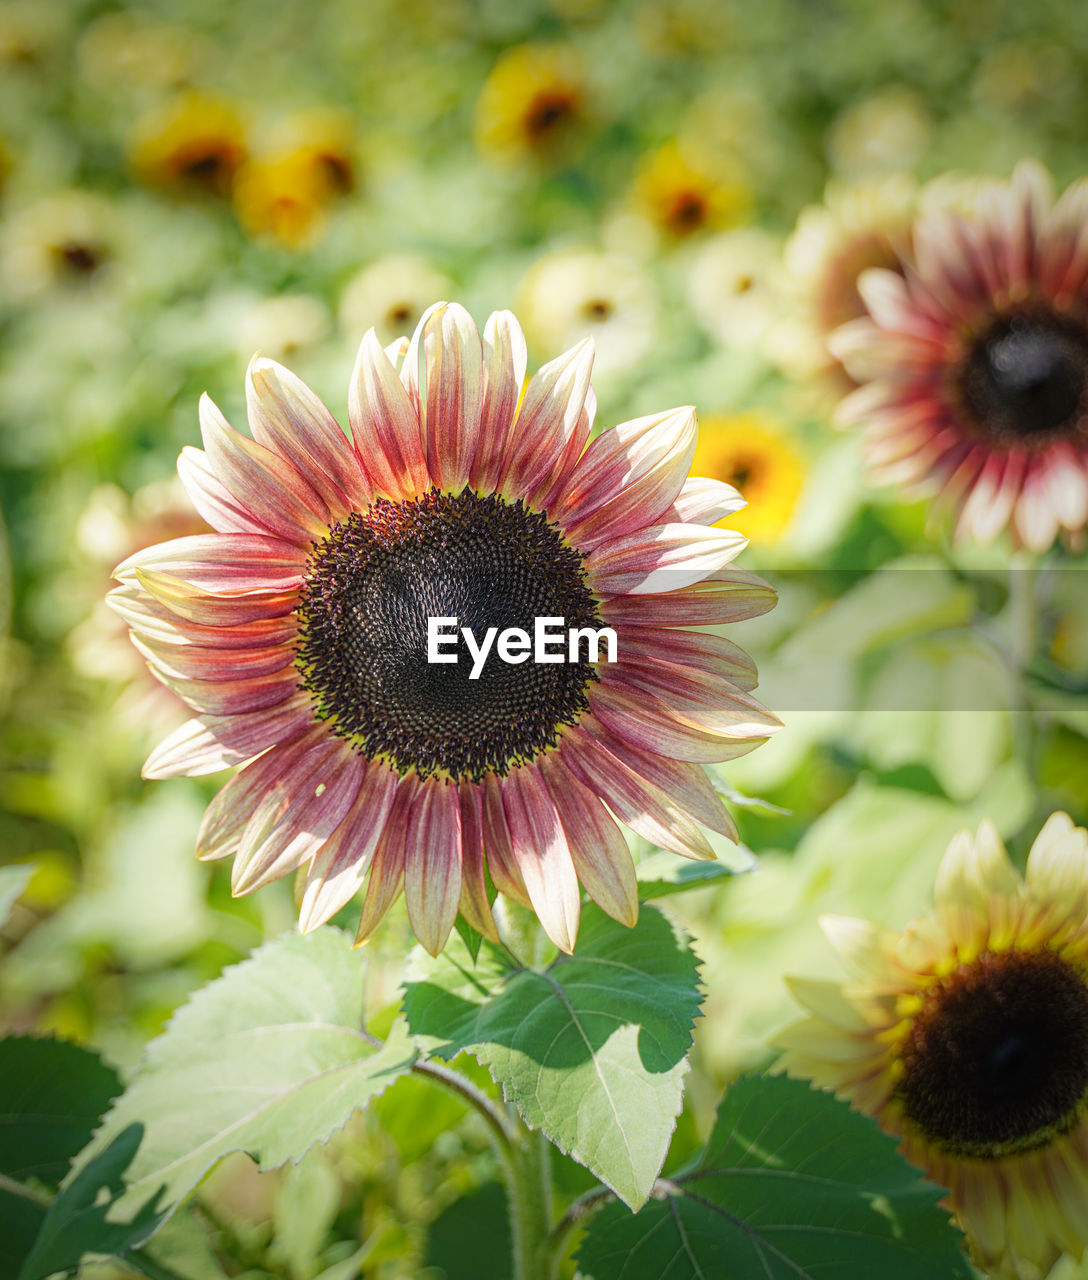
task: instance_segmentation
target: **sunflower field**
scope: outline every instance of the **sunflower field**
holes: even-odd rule
[[[972,1280],[1086,1280],[1088,1269],[1088,7],[1070,0],[444,0],[237,0],[0,0],[0,1280]]]

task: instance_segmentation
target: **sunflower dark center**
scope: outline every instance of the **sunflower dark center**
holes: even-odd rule
[[[1017,315],[999,320],[977,339],[968,356],[962,375],[962,396],[971,415],[988,435],[1011,442],[1031,442],[1074,429],[1083,421],[1088,404],[1088,330],[1067,317],[1046,313]]]
[[[537,95],[529,106],[525,120],[526,130],[531,139],[540,139],[550,135],[573,114],[575,104],[570,94],[558,91],[545,91]]]
[[[455,664],[428,661],[428,619],[457,617],[457,628],[470,628],[478,646],[489,628],[518,628],[533,636],[536,617],[562,617],[564,629],[603,626],[586,581],[580,552],[565,544],[556,525],[521,504],[467,490],[456,496],[434,490],[418,500],[395,503],[382,499],[334,527],[312,553],[299,607],[301,685],[311,693],[319,717],[365,756],[384,759],[400,771],[478,781],[489,771],[502,775],[556,743],[560,726],[573,724],[588,707],[586,688],[596,674],[588,661],[539,664],[532,659],[514,664],[504,661],[494,644],[477,679],[471,679],[473,660],[463,640],[443,651],[458,656]]]
[[[1038,1146],[1071,1126],[1088,1091],[1088,986],[1083,975],[1053,952],[1009,952],[982,955],[935,987],[913,1023],[903,1051],[904,1074],[896,1090],[907,1115],[931,1141],[959,1155],[997,1156]]]

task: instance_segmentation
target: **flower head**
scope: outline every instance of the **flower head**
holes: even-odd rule
[[[246,383],[252,439],[233,430],[206,397],[200,408],[205,450],[184,450],[178,468],[194,504],[217,532],[156,546],[123,562],[112,598],[154,671],[199,714],[151,754],[146,776],[196,775],[244,764],[211,804],[198,839],[202,857],[234,856],[234,888],[243,893],[303,866],[302,928],[323,923],[366,885],[358,938],[367,939],[403,888],[414,932],[432,953],[442,948],[459,909],[479,932],[495,937],[484,867],[498,890],[533,908],[558,947],[574,947],[582,885],[616,919],[635,920],[637,889],[626,843],[611,814],[660,846],[694,857],[713,856],[699,823],[730,836],[735,828],[699,764],[746,753],[779,725],[751,696],[753,665],[733,643],[686,628],[750,617],[771,607],[773,592],[756,577],[725,568],[746,540],[712,524],[741,501],[734,489],[716,481],[686,479],[697,436],[694,413],[684,408],[618,425],[589,443],[595,408],[588,341],[543,367],[525,384],[525,339],[510,313],[493,314],[481,336],[463,308],[439,303],[425,314],[412,337],[384,350],[372,330],[363,340],[349,392],[350,441],[315,395],[282,366],[255,358]],[[535,662],[489,654],[474,679],[468,661],[431,661],[430,620],[454,617],[481,643],[490,627],[533,634],[537,618],[563,618],[568,628],[616,632],[615,662],[577,643],[568,661]]]
[[[210,192],[221,197],[229,195],[235,173],[245,157],[247,149],[242,121],[235,107],[225,100],[189,90],[177,96],[137,123],[131,149],[134,166],[147,181],[159,186]]]
[[[636,180],[636,195],[654,226],[676,238],[681,239],[708,228],[717,228],[744,220],[751,210],[751,192],[738,170],[717,157],[713,159],[689,146],[685,147],[673,140],[645,158]]]
[[[1088,834],[1060,812],[1048,820],[1031,849],[1024,878],[1014,870],[992,825],[984,822],[975,836],[964,831],[951,842],[937,875],[934,912],[896,934],[859,920],[827,917],[824,928],[854,980],[844,984],[793,978],[790,989],[812,1016],[778,1035],[786,1069],[836,1091],[901,1139],[904,1155],[950,1191],[948,1201],[971,1241],[973,1254],[990,1275],[1013,1278],[1044,1276],[1061,1250],[1079,1256],[1088,1237],[1088,868]]]
[[[710,416],[702,418],[693,467],[696,472],[732,485],[743,494],[748,504],[747,509],[729,517],[729,523],[756,543],[773,543],[784,533],[791,519],[802,487],[804,472],[800,455],[783,430],[767,415],[756,411],[727,416]]]
[[[972,213],[940,208],[921,217],[914,230],[913,264],[904,279],[883,270],[865,273],[858,284],[870,315],[844,326],[831,338],[831,346],[861,386],[843,401],[839,415],[846,424],[866,426],[869,457],[881,478],[935,493],[957,510],[957,532],[987,543],[1008,525],[1021,543],[1036,551],[1046,550],[1062,530],[1079,534],[1088,519],[1088,261],[1084,233],[1088,209],[1088,180],[1073,184],[1055,204],[1048,174],[1034,162],[1023,162],[1008,183],[981,186]]]
[[[482,150],[499,160],[514,161],[527,157],[547,158],[556,156],[569,139],[572,130],[584,112],[583,72],[579,60],[572,50],[558,45],[525,44],[508,50],[493,67],[482,89],[476,111],[476,139]]]

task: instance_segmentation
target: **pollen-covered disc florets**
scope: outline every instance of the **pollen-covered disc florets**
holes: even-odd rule
[[[898,935],[857,920],[826,919],[824,927],[855,980],[845,984],[793,978],[790,988],[812,1016],[778,1034],[787,1070],[835,1090],[900,1138],[904,1154],[950,1192],[948,1202],[968,1235],[975,1258],[987,1273],[999,1277],[1044,1276],[1062,1250],[1081,1256],[1088,1234],[1088,836],[1063,814],[1054,814],[1033,843],[1023,878],[1013,869],[992,825],[984,823],[975,837],[964,831],[951,844],[938,871],[934,911]]]
[[[433,490],[418,500],[394,504],[380,498],[363,513],[353,512],[316,546],[299,596],[301,680],[332,729],[370,758],[385,758],[401,775],[413,769],[421,778],[437,773],[455,780],[481,781],[489,771],[501,776],[556,744],[560,726],[575,724],[588,707],[585,687],[596,675],[590,663],[505,663],[493,653],[475,679],[467,662],[437,663],[428,659],[428,627],[431,618],[453,617],[480,638],[491,628],[518,628],[532,635],[536,617],[562,617],[569,626],[600,628],[602,624],[577,550],[565,544],[558,527],[522,503],[466,490],[455,496]]]
[[[1088,257],[1084,229],[1088,222],[1088,179],[1075,183],[1055,202],[1049,174],[1032,161],[1018,165],[1010,184],[980,183],[973,203],[923,213],[915,224],[905,278],[882,269],[864,272],[858,285],[870,315],[841,326],[828,343],[860,385],[838,408],[843,423],[865,427],[869,457],[879,478],[936,494],[956,511],[957,533],[987,543],[1008,525],[1017,541],[1038,552],[1047,549],[1060,534],[1079,539],[1088,523]]]
[[[110,596],[154,672],[198,713],[151,755],[144,773],[158,777],[243,766],[211,803],[197,841],[201,857],[233,856],[236,893],[303,868],[301,928],[314,929],[362,891],[359,939],[368,938],[402,890],[415,934],[433,954],[442,948],[459,911],[474,929],[495,939],[490,886],[534,910],[559,948],[574,948],[583,887],[613,917],[632,924],[639,908],[635,874],[618,818],[654,844],[697,859],[715,856],[702,826],[735,838],[735,827],[701,766],[749,751],[780,725],[751,695],[755,667],[731,641],[693,629],[748,618],[771,607],[775,595],[761,579],[725,568],[746,541],[715,524],[744,503],[730,484],[688,478],[697,433],[693,410],[679,409],[616,425],[593,441],[592,344],[583,342],[527,379],[525,338],[510,313],[493,314],[481,335],[463,308],[440,302],[425,312],[412,338],[383,349],[373,330],[364,337],[349,392],[350,439],[311,390],[272,360],[255,359],[246,385],[251,438],[235,431],[206,398],[200,407],[205,450],[185,449],[178,469],[198,511],[216,532],[143,550],[116,570],[121,586]],[[429,622],[453,618],[469,650],[495,632],[498,659],[431,661]],[[537,661],[537,622],[560,618],[568,642],[562,661]],[[577,642],[585,632],[609,636],[605,661]],[[524,633],[534,637],[532,655],[509,649]]]

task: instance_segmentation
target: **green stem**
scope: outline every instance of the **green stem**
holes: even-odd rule
[[[554,1252],[548,1248],[549,1231],[553,1211],[549,1144],[541,1133],[529,1131],[512,1116],[506,1114],[470,1081],[451,1068],[432,1062],[417,1061],[412,1068],[413,1072],[430,1079],[456,1094],[479,1114],[488,1126],[498,1155],[507,1189],[514,1263],[513,1280],[553,1280],[556,1262]]]
[[[518,1158],[513,1162],[508,1187],[513,1244],[514,1280],[554,1280],[556,1257],[548,1246],[552,1212],[552,1196],[549,1143],[540,1132],[528,1132],[524,1143],[518,1148]]]

